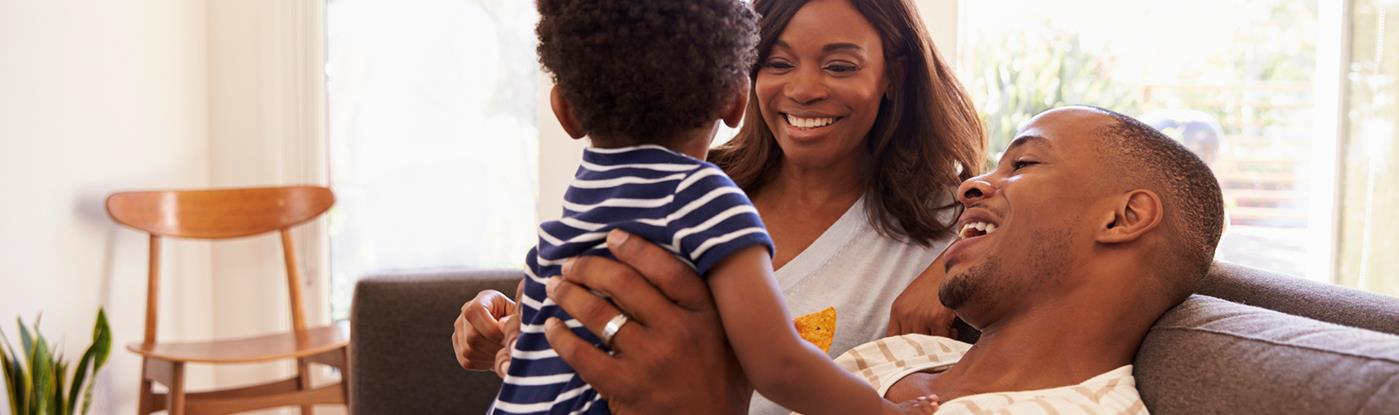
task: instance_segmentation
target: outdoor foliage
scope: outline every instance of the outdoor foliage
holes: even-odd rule
[[[988,167],[993,165],[1020,127],[1036,114],[1049,109],[1066,105],[1094,105],[1129,113],[1135,112],[1140,105],[1140,97],[1129,88],[1112,80],[1111,60],[1082,50],[1077,34],[1054,30],[1008,32],[995,43],[997,47],[980,49],[970,57],[967,67],[980,72],[969,80],[970,94],[980,99],[979,106],[989,140]]]

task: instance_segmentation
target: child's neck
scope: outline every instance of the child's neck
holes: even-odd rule
[[[596,148],[608,149],[651,144],[659,145],[673,151],[684,154],[699,160],[705,160],[714,135],[717,130],[717,126],[713,127],[703,128],[686,131],[665,139],[645,141],[612,137],[591,137],[591,145]]]

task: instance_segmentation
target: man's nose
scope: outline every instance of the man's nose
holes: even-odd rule
[[[978,201],[991,197],[996,190],[992,184],[980,177],[974,177],[965,181],[960,185],[957,193],[958,201],[966,207]]]

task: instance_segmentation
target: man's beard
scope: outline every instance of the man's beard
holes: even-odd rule
[[[961,273],[947,276],[947,280],[940,287],[938,297],[944,306],[955,311],[963,306],[967,300],[977,295],[978,291],[984,291],[985,286],[1005,276],[1000,267],[1002,262],[1000,256],[991,256],[981,263],[974,266]]]
[[[1039,241],[1026,262],[1028,269],[1006,269],[1004,256],[999,254],[988,255],[981,263],[972,266],[960,273],[948,276],[939,289],[938,297],[944,306],[953,310],[959,310],[975,297],[983,301],[1005,301],[1030,292],[1036,288],[1060,279],[1067,272],[1069,264],[1068,245],[1071,239],[1068,231],[1055,232],[1034,232],[1032,240]]]

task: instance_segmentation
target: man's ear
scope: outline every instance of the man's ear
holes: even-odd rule
[[[1136,189],[1117,197],[1114,203],[1114,210],[1103,220],[1104,224],[1096,230],[1096,241],[1100,243],[1124,243],[1136,240],[1156,228],[1164,218],[1164,211],[1161,199],[1155,192],[1143,189]]]
[[[586,132],[574,117],[573,117],[569,103],[564,99],[559,88],[556,85],[551,88],[550,101],[552,109],[561,126],[568,135],[574,139],[580,139],[586,136]]]
[[[751,88],[751,82],[748,77],[743,76],[736,90],[728,101],[728,105],[722,112],[722,119],[727,126],[731,128],[737,128],[741,123],[746,111],[749,100]]]

